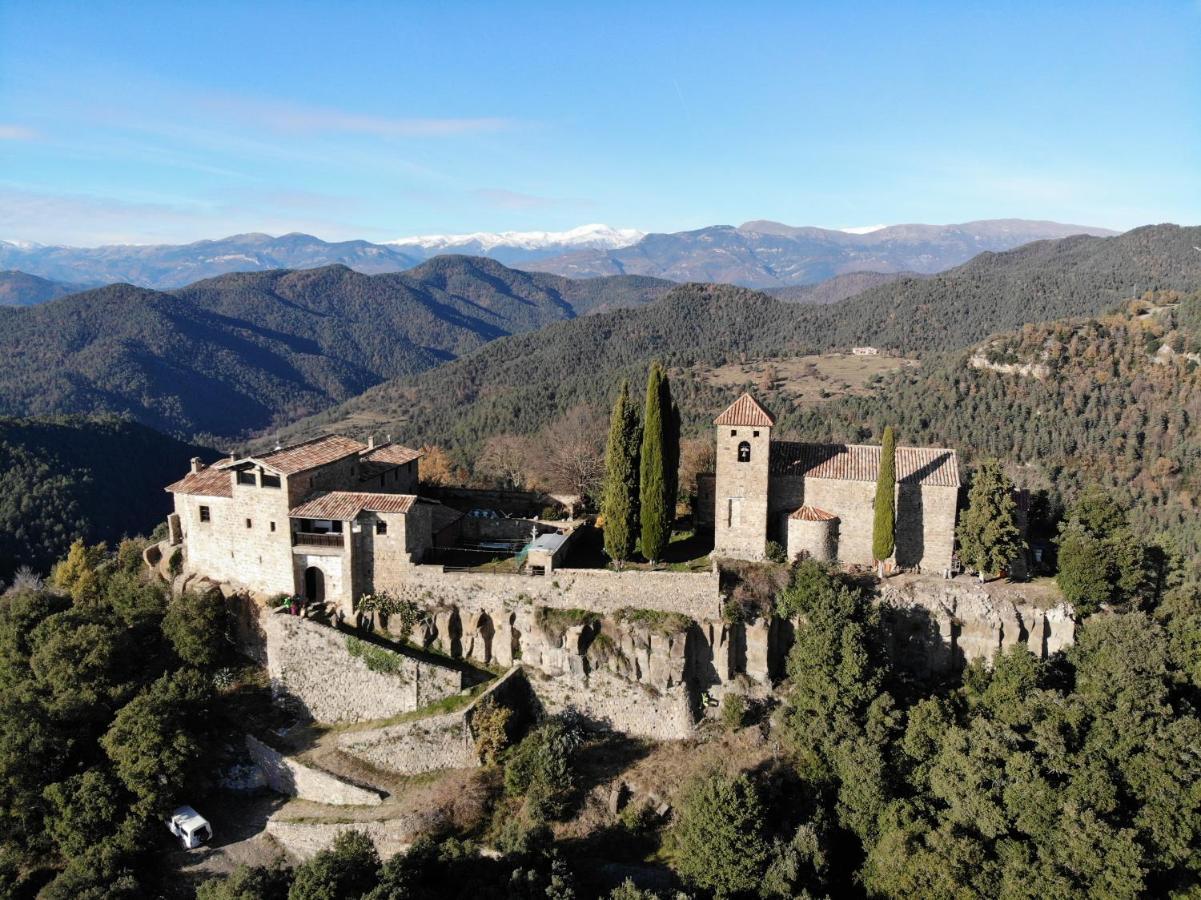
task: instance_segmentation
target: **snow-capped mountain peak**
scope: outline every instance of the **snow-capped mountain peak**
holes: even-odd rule
[[[528,251],[535,251],[551,248],[616,249],[632,245],[646,234],[638,229],[616,228],[602,224],[588,224],[565,231],[529,231],[481,232],[466,234],[447,234],[423,235],[400,238],[387,243],[398,246],[416,246],[428,251],[471,250],[487,253],[498,248],[510,248]]]

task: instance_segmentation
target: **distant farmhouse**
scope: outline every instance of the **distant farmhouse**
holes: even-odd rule
[[[801,554],[848,564],[872,565],[874,503],[881,453],[879,446],[802,443],[771,440],[775,417],[746,392],[714,420],[717,434],[716,474],[698,479],[698,506],[706,523],[714,526],[714,556],[760,560],[767,540],[776,540],[792,559]],[[896,451],[896,546],[894,562],[899,567],[936,573],[951,569],[959,487],[958,460],[954,449],[898,447]]]

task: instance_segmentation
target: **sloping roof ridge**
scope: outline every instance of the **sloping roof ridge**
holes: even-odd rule
[[[751,426],[770,427],[775,424],[775,418],[749,391],[745,391],[713,420],[715,425]]]

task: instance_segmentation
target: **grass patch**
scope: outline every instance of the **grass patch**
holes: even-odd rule
[[[675,635],[687,630],[693,624],[693,618],[681,613],[629,607],[623,607],[614,613],[615,621],[638,625],[656,633],[666,636]]]
[[[552,636],[557,640],[562,637],[569,628],[584,625],[593,625],[599,622],[601,618],[599,614],[591,611],[579,609],[562,609],[543,607],[536,607],[534,617],[536,625],[545,633]]]
[[[340,733],[372,730],[406,723],[456,712],[466,708],[491,686],[493,682],[485,682],[476,685],[464,693],[457,693],[432,702],[415,710],[395,715],[387,718],[360,722],[332,723],[321,726],[322,733]]]
[[[383,674],[401,675],[404,657],[399,654],[366,642],[352,635],[346,635],[345,640],[346,649],[351,656],[361,660],[371,671]]]

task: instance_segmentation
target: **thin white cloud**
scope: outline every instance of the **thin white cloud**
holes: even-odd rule
[[[583,208],[595,205],[594,201],[581,198],[559,198],[545,197],[496,188],[480,188],[471,192],[474,196],[488,205],[499,209],[512,210],[533,210],[563,208]]]
[[[264,204],[254,195],[243,198],[229,196],[210,203],[172,198],[131,199],[85,193],[64,193],[0,184],[0,233],[4,238],[75,246],[180,243],[253,231],[277,234],[301,230],[330,240],[368,237],[379,230],[332,218],[318,209],[286,210],[287,203]]]
[[[501,131],[513,127],[514,121],[503,117],[395,117],[365,114],[332,108],[312,107],[258,99],[218,97],[201,100],[202,104],[216,112],[225,114],[281,132],[311,134],[358,134],[389,138],[438,138]]]
[[[12,124],[0,123],[0,140],[17,141],[27,141],[37,139],[40,135],[36,130],[29,127],[17,124]]]

